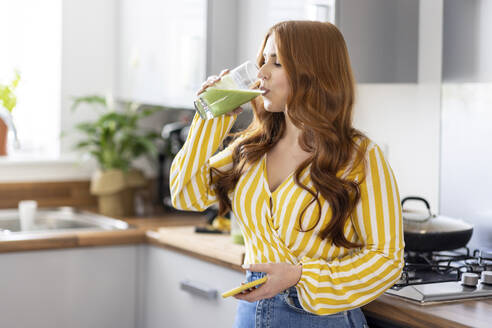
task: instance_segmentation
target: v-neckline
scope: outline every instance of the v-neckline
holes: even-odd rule
[[[263,157],[263,165],[264,181],[266,185],[266,188],[270,195],[274,194],[283,187],[283,185],[287,183],[290,179],[293,174],[295,173],[296,169],[290,173],[287,177],[283,179],[281,183],[272,191],[270,188],[268,177],[267,164],[267,153],[265,153]]]

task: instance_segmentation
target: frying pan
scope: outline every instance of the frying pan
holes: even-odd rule
[[[403,214],[405,249],[408,251],[428,252],[437,251],[451,250],[465,247],[471,238],[473,231],[473,226],[463,220],[440,215],[433,214],[428,201],[421,197],[411,196],[405,198],[401,201]],[[404,204],[410,200],[419,201],[425,204],[427,211],[404,210]]]

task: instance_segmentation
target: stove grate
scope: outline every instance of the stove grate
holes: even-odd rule
[[[468,248],[464,248],[451,251],[431,252],[405,252],[405,265],[401,276],[399,280],[392,288],[399,289],[405,286],[443,282],[456,281],[461,280],[462,273],[471,272],[480,274],[483,271],[492,271],[492,251],[475,249],[473,252]]]

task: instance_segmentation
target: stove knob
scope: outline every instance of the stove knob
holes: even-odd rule
[[[492,284],[492,271],[483,271],[481,277],[481,282],[485,284]]]
[[[462,276],[462,284],[469,287],[476,287],[478,283],[479,277],[479,275],[475,273],[463,273]]]

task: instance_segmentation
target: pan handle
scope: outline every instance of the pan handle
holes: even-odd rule
[[[432,217],[432,213],[431,211],[429,202],[425,199],[421,197],[415,196],[409,196],[402,199],[401,202],[402,210],[404,203],[408,200],[416,200],[424,202],[427,209],[429,213],[429,216]]]

